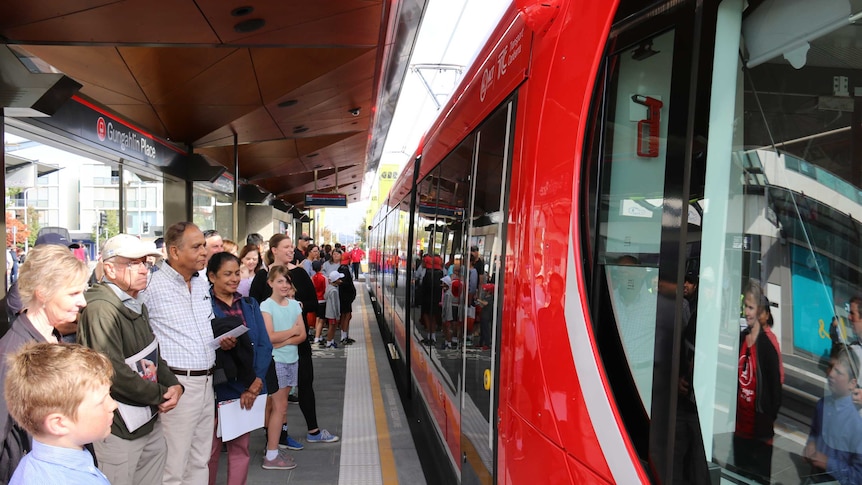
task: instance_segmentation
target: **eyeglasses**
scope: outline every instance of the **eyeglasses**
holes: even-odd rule
[[[130,261],[125,263],[126,267],[130,270],[139,270],[142,264],[148,271],[153,268],[154,264],[149,261]],[[118,264],[123,264],[122,262]]]

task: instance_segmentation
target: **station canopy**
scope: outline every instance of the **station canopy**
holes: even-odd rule
[[[233,171],[235,133],[237,138],[240,182],[256,185],[289,205],[303,209],[307,192],[335,192],[346,194],[350,203],[361,199],[364,174],[376,170],[427,0],[259,0],[247,3],[216,0],[30,0],[0,2],[0,40],[20,56],[30,56],[49,71],[60,72],[82,85],[77,95],[151,133],[198,153]]]

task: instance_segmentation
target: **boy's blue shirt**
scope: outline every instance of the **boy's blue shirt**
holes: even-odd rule
[[[862,483],[862,418],[852,401],[851,395],[840,397],[826,396],[818,401],[812,422],[809,438],[815,440],[817,450],[827,456],[827,462],[826,471],[841,483]]]
[[[45,444],[33,438],[32,451],[25,455],[17,467],[10,481],[10,485],[19,485],[39,483],[58,485],[96,485],[100,484],[111,485],[103,473],[95,466],[91,453],[84,449],[75,449],[58,447]]]

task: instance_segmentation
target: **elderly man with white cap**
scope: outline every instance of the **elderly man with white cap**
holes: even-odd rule
[[[87,306],[81,317],[78,332],[78,342],[103,353],[111,360],[114,370],[110,396],[120,404],[115,412],[110,436],[94,445],[100,468],[112,484],[161,484],[167,456],[167,447],[158,414],[171,411],[177,404],[183,393],[183,388],[160,355],[158,343],[149,322],[147,310],[138,299],[139,292],[147,287],[151,264],[146,257],[161,255],[154,245],[127,234],[118,234],[104,243],[99,264],[103,275],[100,282],[85,292]]]

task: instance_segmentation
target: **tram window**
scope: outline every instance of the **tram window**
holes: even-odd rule
[[[668,120],[666,103],[670,100],[670,76],[673,59],[674,32],[670,31],[654,37],[617,57],[616,70],[612,73],[607,96],[610,116],[605,126],[607,141],[602,158],[599,225],[598,262],[604,265],[611,315],[600,316],[601,325],[613,324],[632,381],[646,416],[651,412],[655,336],[658,289],[657,285],[659,256],[661,240]],[[651,55],[636,55],[648,46]],[[602,329],[602,335],[608,335],[608,329]]]

